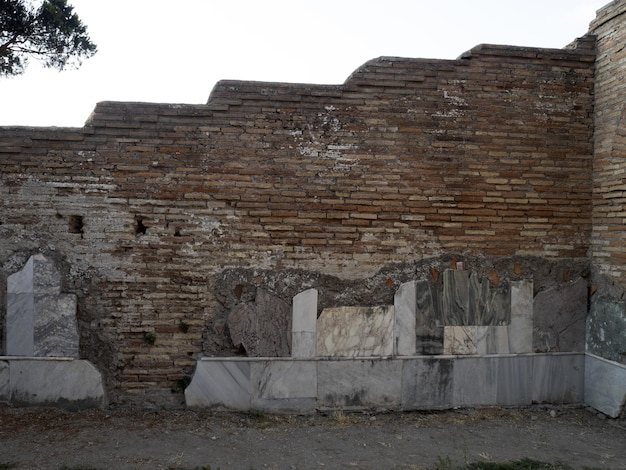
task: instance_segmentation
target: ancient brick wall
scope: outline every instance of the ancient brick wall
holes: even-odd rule
[[[626,121],[626,51],[624,47],[626,40],[626,30],[623,18],[626,11],[626,2],[616,1],[599,11],[596,19],[591,25],[591,32],[597,36],[597,50],[595,98],[596,102],[594,147],[595,151],[593,187],[594,191],[593,208],[593,219],[594,223],[592,248],[593,260],[599,271],[613,277],[620,284],[626,288],[626,239],[624,235],[624,225],[626,221]]]
[[[366,297],[374,303],[393,299],[393,287],[421,273],[436,280],[439,271],[462,259],[495,283],[513,276],[541,279],[536,288],[584,275],[591,238],[594,37],[584,37],[568,49],[556,50],[482,45],[453,61],[383,58],[370,61],[354,72],[343,85],[329,86],[226,81],[217,84],[207,105],[174,105],[100,102],[83,129],[0,128],[0,281],[19,269],[34,251],[57,257],[65,272],[65,291],[78,294],[82,354],[104,372],[111,400],[171,405],[181,399],[180,390],[199,355],[232,354],[222,315],[232,298],[241,299],[249,285],[279,284],[291,294],[322,281],[340,297],[358,303]],[[350,297],[350,288],[361,289],[362,297]]]

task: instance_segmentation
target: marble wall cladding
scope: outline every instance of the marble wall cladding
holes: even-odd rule
[[[274,360],[270,361],[258,361],[251,365],[251,408],[286,412],[286,411],[309,412],[314,411],[317,403],[317,364],[313,361]]]
[[[185,390],[185,399],[188,407],[222,407],[233,410],[246,411],[250,409],[251,403],[251,387],[250,374],[251,362],[243,360],[201,360],[197,362],[196,369],[190,384]]]
[[[104,406],[106,400],[101,375],[95,367],[87,361],[81,360],[47,359],[36,359],[10,360],[10,403],[17,406],[29,405],[52,406],[73,409],[91,408]]]
[[[394,307],[389,305],[384,307],[344,307],[324,309],[317,322],[317,357],[355,357],[388,356],[392,355],[393,347]]]
[[[469,298],[469,272],[462,270],[445,270],[443,276],[443,317],[444,325],[474,325],[474,320],[470,319]]]
[[[79,338],[76,317],[76,297],[72,294],[61,294],[61,276],[53,262],[40,254],[32,256],[21,271],[10,276],[7,280],[7,322],[6,335],[7,355],[14,355],[44,357],[79,357]]]
[[[292,339],[291,356],[297,358],[310,358],[316,356],[317,320],[318,290],[314,289],[310,289],[300,293],[293,298],[292,315]]]
[[[416,354],[416,313],[417,309],[416,298],[416,289],[417,281],[403,283],[396,292],[394,298],[394,309],[395,313],[394,317],[393,338],[393,354],[401,356],[411,356]]]
[[[5,404],[9,403],[11,395],[10,390],[10,370],[8,361],[0,361],[0,404]]]
[[[322,360],[318,362],[318,405],[323,408],[335,409],[366,408],[398,408],[401,404],[402,360],[353,359],[355,360]]]
[[[510,351],[507,326],[446,326],[444,329],[444,354],[460,355],[508,354]]]
[[[589,405],[607,415],[613,418],[617,418],[624,412],[626,405],[626,365],[617,363],[591,354],[586,354],[585,361],[584,398],[585,404]]]
[[[421,359],[407,360],[403,361],[402,378],[402,406],[403,410],[422,409],[445,409],[453,406],[453,376],[454,358],[422,358]]]
[[[584,374],[585,358],[583,353],[561,354],[532,355],[532,402],[558,404],[567,404],[582,403],[584,396]]]
[[[585,328],[588,304],[588,288],[586,279],[580,278],[574,282],[562,285],[557,288],[550,288],[540,292],[535,296],[533,306],[533,352],[565,352],[584,351],[585,345]]]
[[[228,326],[233,344],[244,349],[248,356],[255,357],[287,357],[291,355],[292,328],[292,310],[291,306],[278,297],[262,289],[257,289],[254,302],[237,304],[230,312],[228,318]]]
[[[443,354],[443,327],[444,323],[443,316],[443,296],[441,291],[437,289],[430,282],[421,280],[416,282],[415,286],[416,290],[416,354]]]
[[[508,334],[509,347],[511,353],[528,353],[532,352],[533,335],[533,281],[529,280],[511,282],[511,308],[509,329]]]
[[[458,357],[454,359],[453,378],[453,402],[454,406],[477,406],[493,404],[496,402],[497,394],[497,366],[498,358],[490,357]]]
[[[587,351],[593,354],[615,362],[626,363],[626,302],[603,298],[599,298],[592,301],[590,312],[586,321],[586,335]]]

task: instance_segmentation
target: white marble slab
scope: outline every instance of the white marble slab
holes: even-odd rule
[[[467,355],[486,354],[487,348],[487,337],[488,327],[484,326],[444,326],[444,354],[449,355]]]
[[[33,293],[13,293],[9,291],[7,294],[6,337],[6,354],[12,356],[34,356],[34,297]]]
[[[626,365],[612,361],[587,353],[585,361],[584,398],[586,404],[613,418],[618,418],[626,405]]]
[[[317,328],[317,319],[318,291],[315,289],[310,289],[296,295],[293,299],[292,316],[292,338],[291,355],[295,358],[311,358],[316,356]]]
[[[399,356],[413,356],[416,352],[416,315],[417,307],[416,290],[417,282],[413,281],[401,284],[394,296],[394,309],[395,311],[393,337],[393,354]]]
[[[318,360],[318,403],[320,407],[334,409],[381,409],[396,408],[401,405],[402,360],[383,359],[375,359],[333,360]]]
[[[297,360],[268,360],[266,361],[256,361],[251,364],[251,408],[263,410],[283,412],[300,412],[307,413],[315,410],[317,402],[317,365],[315,361]]]
[[[532,352],[533,336],[533,284],[532,280],[523,280],[511,282],[511,320],[508,326],[509,330],[508,334],[510,351],[512,353],[528,353]]]
[[[497,386],[498,358],[494,357],[456,357],[454,361],[453,376],[453,402],[454,406],[486,406],[495,404],[497,399]]]
[[[496,398],[495,405],[500,406],[526,406],[532,404],[532,388],[531,384],[532,370],[532,361],[530,357],[526,356],[513,356],[509,357],[497,357],[497,379]]]
[[[242,360],[201,360],[197,362],[196,369],[190,384],[185,390],[185,399],[188,407],[222,407],[234,410],[246,411],[250,409],[251,402],[250,361]]]
[[[324,309],[317,322],[317,357],[356,357],[389,356],[393,354],[393,341],[394,309],[393,305],[382,307],[344,307]]]
[[[412,358],[403,360],[402,381],[402,397],[401,404],[403,410],[430,409],[444,409],[453,407],[453,376],[454,358]]]
[[[76,409],[105,406],[105,394],[101,374],[90,362],[83,360],[34,359],[9,360],[10,373],[9,384],[12,404],[19,406],[26,405],[55,406],[72,409]]]

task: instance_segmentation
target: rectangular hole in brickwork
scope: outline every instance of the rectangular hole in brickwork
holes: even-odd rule
[[[68,217],[68,229],[69,233],[83,234],[84,225],[83,216],[79,215],[72,215]]]

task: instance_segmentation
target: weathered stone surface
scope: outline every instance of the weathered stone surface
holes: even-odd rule
[[[622,413],[626,404],[626,365],[616,363],[591,354],[587,354],[585,359],[584,388],[584,395],[585,403],[613,418],[619,417]]]
[[[593,299],[589,315],[587,319],[587,333],[586,337],[587,347],[587,351],[596,355],[612,361],[626,363],[626,302],[622,301],[618,301],[606,298]]]
[[[257,289],[255,301],[251,303],[242,303],[233,308],[228,317],[228,326],[233,344],[237,347],[242,347],[248,356],[255,357],[279,357],[290,356],[292,333],[291,307],[281,299],[262,289]]]
[[[416,300],[416,282],[413,281],[400,285],[394,296],[394,321],[393,342],[394,340],[393,351],[394,355],[409,356],[415,355],[416,351],[416,313],[417,309]]]
[[[583,403],[584,395],[584,377],[585,355],[581,353],[563,354],[555,353],[556,354],[535,355],[531,356],[532,362],[532,375],[531,379],[532,389],[532,402],[542,403],[563,404]]]
[[[317,319],[317,314],[318,292],[316,289],[309,289],[300,293],[293,298],[292,338],[291,356],[297,358],[306,358],[315,357],[316,353]]]
[[[434,287],[430,282],[422,280],[416,281],[416,354],[443,354],[443,349],[444,326],[442,292]]]
[[[60,275],[53,262],[40,253],[31,257],[22,270],[10,276],[7,281],[7,354],[40,357],[78,357],[79,339],[76,318],[76,296],[72,294],[62,294]]]
[[[442,409],[452,407],[453,401],[453,373],[454,359],[442,358],[426,358],[420,359],[403,361],[402,382],[402,407],[407,410],[416,409]]]
[[[245,411],[249,410],[251,405],[251,389],[250,374],[251,362],[246,360],[221,359],[223,360],[202,360],[198,361],[191,383],[185,390],[185,399],[188,407],[222,407],[234,410]]]
[[[8,358],[10,372],[9,383],[10,403],[19,406],[52,406],[73,409],[100,407],[105,405],[105,395],[101,375],[92,364],[84,360],[73,360],[49,358],[35,359],[14,359]]]
[[[445,270],[443,277],[443,314],[444,324],[448,326],[463,325],[474,325],[473,318],[470,318],[469,287],[469,272],[462,270]]]
[[[393,351],[394,306],[387,307],[344,307],[324,309],[318,319],[317,344],[317,356],[324,357],[354,357],[387,356],[392,355]]]
[[[540,292],[535,296],[533,304],[533,351],[538,352],[572,352],[585,350],[585,324],[587,313],[587,300],[588,296],[587,281],[582,277],[573,282],[561,285],[557,288],[549,288]]]
[[[508,334],[510,353],[528,353],[532,352],[533,335],[533,281],[527,280],[511,282],[511,314]]]

